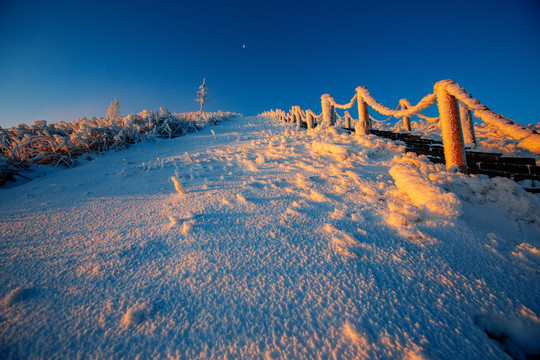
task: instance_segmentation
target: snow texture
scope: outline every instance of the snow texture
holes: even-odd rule
[[[46,167],[39,178],[0,189],[0,358],[141,358],[172,359],[274,358],[401,359],[508,359],[508,354],[537,355],[540,306],[540,207],[538,195],[527,193],[511,180],[453,174],[417,155],[405,154],[403,145],[373,136],[350,135],[335,129],[296,130],[296,125],[261,116],[237,118],[212,126],[218,142],[209,128],[177,138],[135,144],[124,150],[91,156],[72,169]],[[175,177],[187,192],[179,197],[170,178]]]

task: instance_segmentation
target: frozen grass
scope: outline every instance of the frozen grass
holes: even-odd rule
[[[181,136],[201,128],[238,115],[233,113],[226,112],[202,113],[179,113],[171,114],[167,109],[161,108],[159,112],[146,110],[138,114],[133,114],[115,119],[110,117],[106,118],[80,118],[76,121],[68,123],[64,122],[53,124],[48,124],[44,121],[35,121],[33,125],[21,124],[15,127],[7,129],[0,128],[0,153],[10,162],[14,164],[40,164],[72,166],[80,155],[88,153],[122,149],[132,144],[156,137],[171,138]]]

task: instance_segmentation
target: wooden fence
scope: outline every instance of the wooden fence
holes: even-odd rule
[[[356,88],[356,92],[348,104],[338,104],[331,94],[322,94],[321,99],[322,112],[318,115],[310,110],[303,110],[298,106],[293,106],[291,110],[287,112],[280,110],[270,110],[260,115],[269,116],[281,120],[295,123],[300,127],[302,123],[306,123],[308,129],[314,128],[318,124],[323,127],[336,126],[336,109],[351,109],[356,101],[358,109],[358,119],[353,119],[348,111],[345,111],[345,127],[350,129],[354,120],[356,133],[365,135],[369,134],[372,128],[372,118],[369,114],[368,106],[379,113],[391,117],[402,119],[404,128],[410,132],[410,116],[417,116],[425,119],[430,122],[438,122],[441,130],[446,164],[447,169],[455,168],[462,172],[466,172],[465,142],[477,145],[472,118],[473,116],[482,120],[486,123],[496,126],[505,135],[519,141],[518,146],[536,154],[540,153],[540,134],[533,130],[516,123],[492,111],[469,94],[453,80],[441,80],[434,85],[434,92],[427,95],[417,104],[413,106],[407,99],[401,99],[397,110],[391,109],[377,102],[363,86]],[[434,118],[426,116],[421,112],[431,106],[437,103],[439,116]]]

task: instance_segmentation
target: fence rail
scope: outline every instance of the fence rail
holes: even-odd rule
[[[477,145],[472,118],[473,116],[497,128],[508,137],[519,141],[518,146],[536,154],[540,154],[540,134],[492,111],[469,94],[458,84],[452,80],[441,80],[434,85],[434,92],[427,95],[417,104],[413,105],[406,99],[401,99],[398,108],[394,110],[381,104],[372,97],[366,87],[361,86],[356,88],[356,93],[348,103],[344,104],[337,103],[331,94],[325,94],[321,95],[322,114],[317,115],[311,110],[303,110],[298,106],[293,106],[289,113],[282,110],[270,110],[260,115],[268,116],[284,121],[296,123],[300,127],[304,121],[309,129],[314,128],[319,121],[322,127],[334,126],[336,122],[336,109],[351,109],[356,101],[358,109],[358,119],[353,119],[347,110],[344,117],[345,127],[350,128],[353,121],[356,133],[365,135],[369,134],[372,128],[372,118],[369,113],[368,106],[382,115],[402,119],[404,128],[411,132],[410,117],[417,116],[431,123],[439,123],[443,140],[444,153],[447,169],[456,168],[462,172],[466,172],[467,168],[465,152],[465,142]],[[421,112],[434,104],[437,103],[439,117],[428,117]]]

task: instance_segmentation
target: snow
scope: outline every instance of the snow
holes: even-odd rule
[[[501,359],[538,354],[540,339],[540,200],[538,195],[527,193],[511,180],[452,173],[413,154],[405,154],[403,145],[371,135],[351,135],[335,129],[297,130],[296,125],[262,117],[239,117],[181,137],[138,143],[124,150],[83,156],[78,167],[67,169],[41,167],[41,178],[0,188],[0,358],[137,358],[209,359],[220,358],[322,358]],[[175,183],[181,184],[185,192],[179,195]]]
[[[425,217],[444,218],[457,218],[461,213],[461,203],[453,193],[443,191],[432,182],[418,167],[419,164],[428,168],[429,164],[418,162],[414,162],[415,158],[411,164],[400,161],[395,165],[391,167],[389,173],[393,178],[397,188],[409,197],[411,203],[419,208]]]

